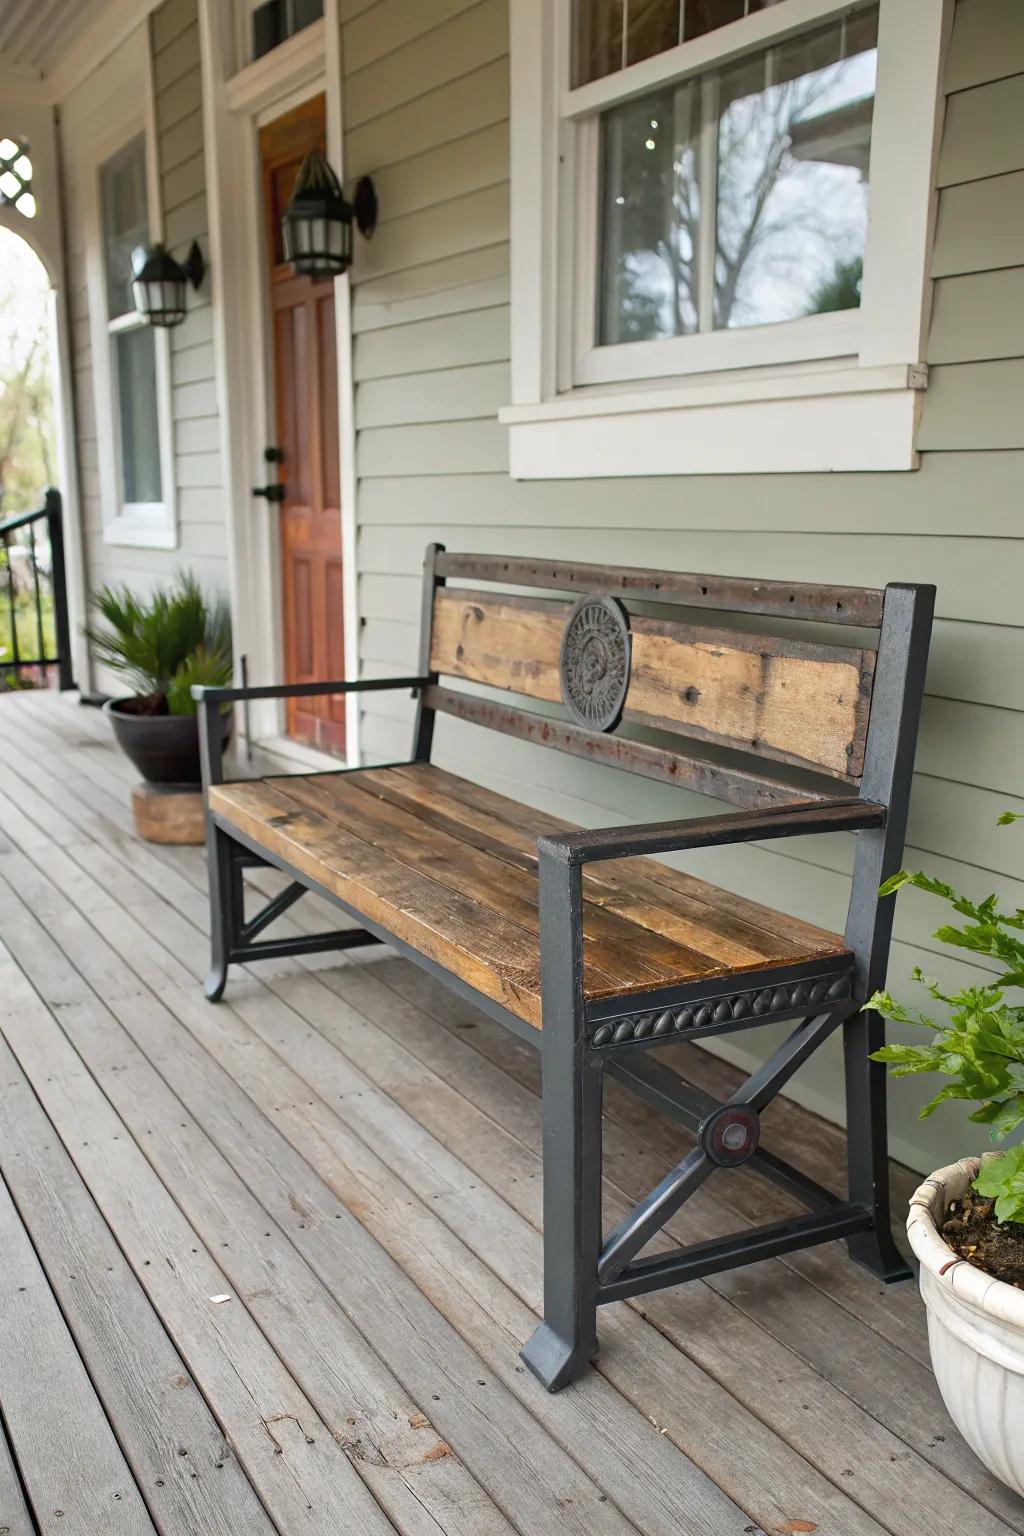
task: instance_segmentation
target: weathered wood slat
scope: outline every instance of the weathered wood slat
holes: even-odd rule
[[[401,809],[363,789],[349,775],[329,775],[269,782],[344,825],[348,830],[455,889],[467,892],[484,906],[502,916],[509,916],[533,934],[539,933],[536,874],[515,869],[464,841],[451,830],[441,831],[417,816],[413,808]],[[645,969],[651,986],[678,976],[681,957],[700,974],[714,966],[710,957],[695,947],[681,956],[679,943],[671,944],[655,931],[639,928],[596,906],[584,905],[584,967],[591,960],[612,979],[630,987]]]
[[[0,1119],[4,1128],[3,1171],[105,1411],[161,1531],[173,1536],[275,1536],[276,1530],[229,1447],[220,1428],[57,1137],[8,1047],[0,1040]],[[0,1527],[7,1522],[0,1492]]]
[[[5,973],[3,1033],[136,1274],[160,1315],[204,1396],[211,1402],[240,1461],[279,1530],[300,1531],[309,1536],[336,1536],[338,1529],[365,1529],[369,1536],[394,1536],[394,1530],[315,1410],[178,1207],[46,1008],[8,961]],[[61,1010],[64,1026],[74,1023],[79,1042],[102,1040],[110,1020],[81,981],[77,1001]],[[19,960],[45,990],[51,954],[33,935],[19,941]],[[104,1075],[115,1081],[121,1053],[106,1046]],[[94,1519],[82,1535],[116,1528]],[[220,1306],[210,1299],[227,1293],[231,1301]],[[52,1536],[63,1536],[63,1522],[58,1522]],[[193,1180],[199,1164],[193,1163],[186,1177]]]
[[[631,616],[632,664],[623,718],[787,762],[822,768],[843,777],[857,777],[862,770],[875,653]],[[555,703],[561,702],[559,655],[570,604],[548,600],[441,587],[434,598],[430,669]]]
[[[6,1184],[0,1179],[0,1251],[3,1261],[0,1288],[0,1372],[4,1417],[42,1536],[95,1536],[100,1530],[112,1536],[156,1536],[154,1527],[23,1226]],[[54,1455],[55,1412],[73,1403],[74,1415],[64,1415],[60,1429],[61,1455]]]
[[[10,1536],[37,1536],[38,1529],[32,1519],[6,1436],[0,1425],[0,1530],[6,1528]]]
[[[677,891],[654,878],[661,870],[633,859],[584,866],[583,885],[586,903],[620,913],[634,924],[666,935],[676,942],[697,949],[723,963],[737,966],[763,959],[778,962],[806,955],[808,943],[819,944],[821,954],[833,953],[837,936],[748,902],[746,917],[732,911],[732,895],[690,877],[688,891]],[[570,830],[572,824],[515,802],[427,764],[404,770],[362,770],[348,778],[390,802],[414,807],[419,818],[524,869],[537,870],[537,836]]]
[[[689,606],[872,627],[880,625],[884,592],[879,589],[772,581],[619,567],[592,563],[533,560],[516,556],[482,555],[449,551],[437,557],[438,574],[459,580],[500,582],[509,585],[581,592],[597,592],[684,604]]]
[[[443,829],[419,816],[412,798],[399,808],[360,788],[363,778],[325,774],[216,786],[210,793],[210,806],[226,826],[234,827],[341,897],[355,909],[422,953],[439,960],[469,984],[538,1027],[541,1020],[539,934],[535,869],[509,870],[508,860],[459,836],[451,823]],[[692,922],[685,943],[682,923],[673,919],[666,934],[657,927],[656,910],[642,891],[633,899],[636,915],[607,902],[589,903],[584,925],[584,990],[588,999],[617,996],[718,975],[750,973],[779,964],[843,953],[840,939],[808,930],[794,943],[797,927],[790,919],[779,942],[772,940],[771,913],[764,908],[756,945],[739,958],[728,921],[723,946],[713,938],[717,907],[706,903],[701,914],[709,934],[705,937]],[[380,785],[393,770],[379,770],[370,784]],[[420,774],[419,766],[399,782]]]

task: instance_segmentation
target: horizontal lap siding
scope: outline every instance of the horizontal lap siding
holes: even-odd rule
[[[76,398],[76,431],[82,493],[88,585],[92,592],[105,583],[123,580],[142,588],[170,579],[180,567],[192,568],[210,590],[227,590],[226,523],[219,449],[211,316],[208,281],[198,294],[189,288],[187,319],[171,333],[172,422],[178,525],[178,548],[167,551],[106,544],[103,539],[103,510],[100,499],[87,291],[85,287],[84,196],[92,165],[84,152],[76,155],[74,95],[64,109],[64,164],[70,272],[72,276],[72,361]],[[176,258],[183,259],[196,238],[206,258],[209,252],[204,166],[197,0],[168,0],[153,13],[152,34],[160,189],[166,242]],[[139,112],[143,112],[145,82],[139,79]]]
[[[373,172],[382,191],[380,230],[361,254],[354,291],[361,663],[365,676],[384,676],[416,665],[420,566],[425,542],[439,537],[448,547],[827,582],[935,581],[938,611],[910,821],[911,860],[980,896],[995,888],[1010,905],[1024,905],[1024,836],[994,825],[1003,806],[1024,810],[1024,629],[1019,596],[1024,578],[1020,493],[1024,471],[1024,26],[1019,0],[959,0],[947,70],[948,112],[939,166],[934,309],[927,354],[932,374],[921,423],[922,468],[913,474],[663,478],[546,483],[511,482],[496,409],[509,395],[506,6],[378,0],[374,6],[346,7],[346,175]],[[438,759],[520,797],[589,824],[707,812],[708,801],[443,719],[437,733]],[[842,924],[853,839],[838,837],[691,854],[686,868],[819,923]],[[975,1138],[953,1111],[918,1125],[919,1083],[893,1084],[894,1142],[899,1153],[921,1169],[973,1147]],[[903,994],[914,962],[953,981],[979,976],[977,967],[938,957],[931,933],[944,916],[929,897],[902,895],[890,978]],[[383,693],[364,704],[364,744],[368,760],[392,758],[408,750],[409,702]],[[806,1068],[799,1081],[805,1101],[837,1120],[842,1114],[838,1053]],[[735,1060],[765,1043],[748,1034]]]

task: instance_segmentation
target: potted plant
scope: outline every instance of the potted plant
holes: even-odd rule
[[[148,600],[137,597],[126,585],[102,588],[93,603],[105,626],[91,628],[86,632],[99,660],[128,679],[135,691],[129,696],[108,700],[104,708],[111,721],[117,741],[148,783],[196,786],[200,781],[198,720],[190,689],[195,683],[221,687],[231,682],[232,668],[229,617],[223,601],[208,601],[192,573],[180,573],[170,587],[156,589]],[[230,733],[230,713],[224,712],[224,740]]]
[[[1003,1482],[1024,1496],[1024,1144],[1005,1151],[965,1158],[934,1173],[912,1196],[907,1232],[920,1264],[920,1288],[927,1309],[932,1365],[949,1414],[978,1457]],[[920,1114],[928,1117],[943,1101],[962,1100],[977,1104],[969,1119],[988,1126],[991,1140],[999,1142],[1024,1121],[1024,1003],[1008,1001],[1007,991],[1024,987],[1024,911],[1000,912],[995,895],[975,904],[938,879],[902,871],[882,886],[883,895],[909,884],[943,898],[964,921],[939,928],[934,936],[942,942],[996,959],[1002,970],[989,984],[947,993],[917,968],[912,975],[949,1014],[942,1024],[878,991],[867,1004],[895,1022],[924,1026],[933,1036],[927,1045],[890,1044],[876,1054],[897,1075],[937,1072],[948,1080]],[[999,822],[1006,824],[1022,818],[1006,811]]]

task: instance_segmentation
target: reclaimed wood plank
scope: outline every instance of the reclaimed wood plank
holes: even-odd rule
[[[837,953],[842,949],[841,940],[833,933],[723,890],[652,859],[626,859],[585,866],[583,876],[587,900],[617,909],[635,909],[634,921],[656,923],[679,939],[739,964],[745,955],[777,961]],[[355,776],[358,783],[372,785],[376,793],[415,803],[420,813],[438,824],[460,824],[465,838],[478,834],[483,842],[510,860],[527,859],[531,868],[535,866],[537,836],[575,829],[575,824],[518,802],[430,764],[390,770],[362,770]]]
[[[160,1319],[144,1293],[7,1045],[0,1041],[0,1114],[4,1123],[3,1172],[88,1372],[157,1526],[164,1536],[274,1536],[275,1529]]]
[[[632,662],[623,718],[722,745],[742,748],[789,763],[812,764],[844,777],[861,773],[875,654],[871,652],[630,615]],[[440,588],[434,598],[430,670],[556,703],[561,702],[560,647],[571,604],[553,600],[454,588]]]

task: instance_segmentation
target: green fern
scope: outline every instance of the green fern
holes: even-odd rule
[[[138,695],[164,695],[171,714],[195,714],[195,705],[187,691],[192,682],[224,685],[231,677],[230,617],[222,600],[207,601],[194,574],[181,571],[170,587],[156,589],[147,601],[139,598],[125,585],[104,587],[96,596],[93,604],[106,627],[89,627],[85,632],[99,660],[124,675]]]

